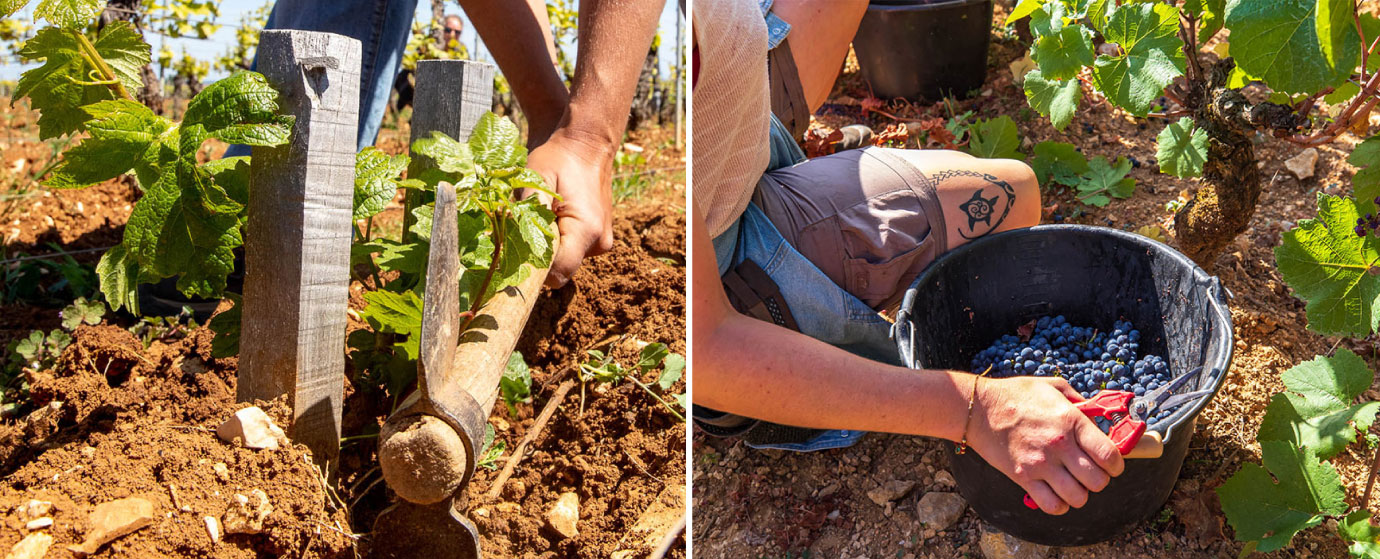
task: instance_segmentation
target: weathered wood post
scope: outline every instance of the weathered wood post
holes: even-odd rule
[[[288,393],[294,416],[289,432],[293,439],[309,446],[318,465],[333,463],[338,455],[343,395],[345,344],[355,158],[358,122],[361,45],[357,39],[328,33],[273,29],[261,35],[257,68],[280,93],[283,112],[297,117],[290,142],[282,147],[254,147],[246,235],[246,272],[237,399],[272,399]]]
[[[480,62],[457,60],[422,60],[417,63],[415,80],[414,107],[412,112],[410,142],[429,136],[434,131],[439,131],[462,143],[467,142],[474,127],[482,115],[490,111],[493,100],[493,66]],[[413,219],[411,209],[431,201],[429,196],[423,198],[424,194],[410,189],[406,195],[403,232],[408,236]],[[421,171],[436,166],[428,157],[412,154],[407,176],[417,177]]]

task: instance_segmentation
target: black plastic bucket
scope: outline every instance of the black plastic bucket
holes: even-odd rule
[[[876,97],[937,101],[946,97],[965,97],[968,93],[981,87],[985,80],[993,11],[992,0],[872,0],[852,41],[862,73]]]
[[[1063,314],[1070,323],[1108,330],[1118,318],[1131,321],[1141,332],[1141,352],[1165,356],[1176,375],[1202,365],[1197,387],[1189,384],[1180,391],[1219,390],[1231,360],[1233,344],[1231,319],[1220,282],[1179,252],[1146,237],[1114,229],[1079,225],[1047,225],[998,234],[972,242],[941,256],[918,277],[905,295],[893,333],[903,360],[911,367],[968,370],[973,356],[1001,336],[1041,316]],[[1210,397],[1181,408],[1154,428],[1164,436],[1164,453],[1160,458],[1127,460],[1125,471],[1081,508],[1057,517],[1022,505],[1024,490],[973,452],[949,455],[951,471],[963,496],[982,519],[1015,537],[1045,545],[1086,545],[1108,540],[1159,511],[1176,483],[1198,416]]]

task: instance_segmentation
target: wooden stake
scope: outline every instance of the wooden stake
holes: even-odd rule
[[[564,399],[574,385],[574,381],[567,380],[560,384],[550,400],[546,404],[531,428],[527,432],[499,474],[492,483],[489,490],[485,495],[485,500],[492,500],[498,497],[505,482],[511,477],[522,458],[528,445],[532,443],[542,431]]]
[[[281,94],[282,112],[297,117],[289,144],[272,148],[254,147],[246,233],[246,273],[238,390],[238,400],[269,399],[288,394],[293,411],[291,438],[310,447],[317,465],[333,462],[338,455],[343,396],[344,368],[355,157],[358,125],[361,46],[359,40],[328,33],[271,29],[262,33],[257,68]]]

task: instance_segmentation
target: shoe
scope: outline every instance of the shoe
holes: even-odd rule
[[[811,429],[777,424],[721,412],[700,406],[692,406],[692,417],[699,428],[712,436],[721,437],[739,436],[749,448],[783,450],[797,452],[811,452],[853,446],[865,435],[865,431]]]
[[[854,124],[840,128],[838,131],[843,134],[843,138],[834,144],[836,153],[848,150],[871,146],[874,133],[870,127],[862,124]]]

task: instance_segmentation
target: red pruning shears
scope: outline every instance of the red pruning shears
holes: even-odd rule
[[[1158,410],[1172,408],[1196,401],[1211,394],[1213,390],[1202,390],[1178,394],[1172,393],[1198,376],[1203,369],[1199,367],[1175,378],[1165,385],[1147,393],[1138,398],[1131,392],[1116,390],[1103,390],[1090,399],[1074,403],[1076,408],[1090,418],[1102,417],[1114,421],[1108,435],[1121,454],[1128,458],[1158,458],[1163,450],[1161,433],[1147,431],[1147,424]],[[1027,493],[1022,502],[1030,509],[1040,508]]]

